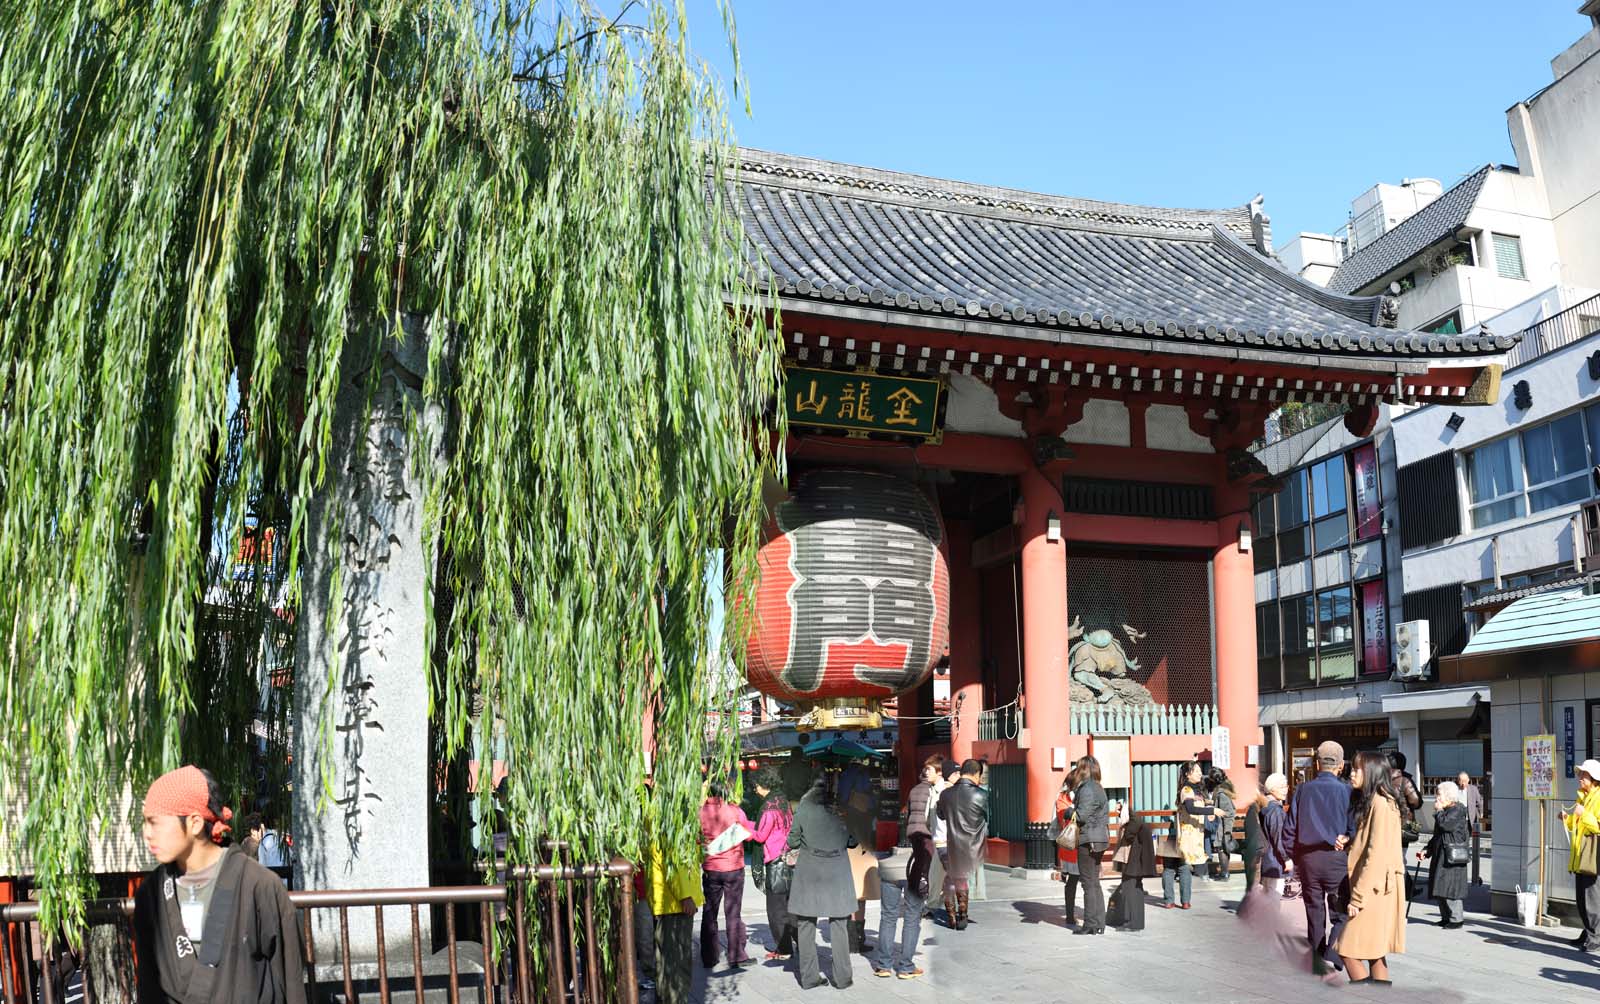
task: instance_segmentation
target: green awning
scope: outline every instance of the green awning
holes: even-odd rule
[[[1473,636],[1463,651],[1463,657],[1553,646],[1600,638],[1600,596],[1573,589],[1528,596],[1515,601],[1495,615]]]
[[[1600,667],[1600,595],[1588,593],[1581,589],[1567,589],[1523,597],[1505,607],[1476,632],[1460,655],[1440,657],[1440,683],[1455,684],[1526,675],[1589,671]]]

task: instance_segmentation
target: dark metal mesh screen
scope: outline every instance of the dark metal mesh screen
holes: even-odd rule
[[[1128,678],[1143,686],[1158,704],[1213,704],[1212,641],[1207,559],[1201,555],[1177,552],[1091,551],[1068,552],[1068,619],[1080,623],[1084,635],[1073,641],[1080,662],[1089,654],[1076,648],[1080,640],[1104,641],[1093,637],[1093,631],[1109,632],[1109,644],[1120,648],[1123,657],[1139,666],[1128,670]],[[1099,649],[1101,661],[1116,662],[1119,656]]]

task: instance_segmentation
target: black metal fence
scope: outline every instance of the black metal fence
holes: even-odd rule
[[[505,884],[404,889],[320,890],[290,892],[290,899],[299,912],[308,1002],[322,1004],[338,997],[342,1004],[358,1004],[362,996],[391,1004],[397,992],[421,1004],[429,994],[460,1004],[464,989],[486,1004],[638,1004],[638,985],[635,965],[633,865],[618,858],[605,865],[541,864],[511,869]],[[90,928],[111,934],[109,952],[70,950],[40,930],[36,903],[0,905],[0,1000],[7,1004],[73,1004],[81,991],[82,1004],[108,1004],[133,1000],[132,898],[93,901],[87,914]],[[444,972],[429,975],[424,959],[423,908],[439,908],[444,924]],[[385,930],[384,908],[409,908],[408,958],[393,960]],[[372,910],[376,958],[355,960],[351,948],[352,911]],[[334,956],[319,962],[313,912],[330,911],[337,917],[337,942],[320,946]],[[482,965],[463,965],[464,936],[477,939]],[[438,957],[429,944],[429,962]],[[606,917],[606,900],[614,909]]]
[[[1508,353],[1507,369],[1521,365],[1549,352],[1573,343],[1600,331],[1600,294],[1564,310],[1526,328],[1521,333],[1521,342]]]

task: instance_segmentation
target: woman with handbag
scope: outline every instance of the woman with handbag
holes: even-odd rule
[[[1078,771],[1075,764],[1064,780],[1055,804],[1056,814],[1056,832],[1054,838],[1058,863],[1057,874],[1064,883],[1065,891],[1065,926],[1070,929],[1076,926],[1076,902],[1079,883],[1078,858],[1076,828],[1073,824],[1073,792],[1077,784]]]
[[[1099,935],[1105,932],[1106,909],[1104,892],[1100,877],[1101,858],[1109,843],[1109,806],[1106,793],[1101,783],[1101,767],[1094,756],[1085,756],[1079,762],[1077,770],[1077,785],[1073,794],[1073,809],[1076,828],[1077,860],[1079,877],[1084,889],[1084,923],[1076,933],[1080,935]]]
[[[1425,856],[1430,858],[1429,886],[1430,894],[1439,903],[1442,928],[1450,929],[1462,927],[1464,922],[1464,900],[1468,887],[1468,866],[1470,862],[1470,835],[1467,810],[1462,803],[1460,790],[1454,782],[1444,781],[1439,784],[1434,804],[1435,810],[1434,833],[1425,848],[1416,855],[1419,861]]]
[[[788,911],[788,900],[793,871],[793,860],[786,860],[787,842],[794,815],[781,788],[781,779],[776,768],[769,766],[757,773],[754,785],[755,791],[763,800],[759,821],[751,840],[761,846],[763,857],[761,885],[765,893],[768,924],[774,944],[765,957],[769,960],[786,960],[792,955],[794,943],[794,922]]]
[[[1174,834],[1163,841],[1162,855],[1165,859],[1162,872],[1164,909],[1191,909],[1192,875],[1194,867],[1205,864],[1207,860],[1204,831],[1205,821],[1217,811],[1198,794],[1203,777],[1199,762],[1191,759],[1181,767],[1173,823]]]
[[[1600,762],[1589,758],[1578,769],[1578,796],[1572,808],[1561,813],[1561,818],[1570,838],[1569,871],[1574,875],[1576,899],[1584,931],[1573,942],[1580,950],[1591,953],[1600,952],[1600,935],[1596,934],[1600,921],[1600,885],[1596,885],[1600,862]]]

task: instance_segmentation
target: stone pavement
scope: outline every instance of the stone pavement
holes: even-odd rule
[[[1600,988],[1600,957],[1582,955],[1565,943],[1574,928],[1535,932],[1487,914],[1487,884],[1469,902],[1465,929],[1440,930],[1438,910],[1430,900],[1412,905],[1405,954],[1390,960],[1394,987],[1328,985],[1277,960],[1233,912],[1243,892],[1242,880],[1213,884],[1196,880],[1192,912],[1159,910],[1159,880],[1146,880],[1151,899],[1144,933],[1080,937],[1065,928],[1060,884],[1013,878],[991,870],[988,876],[989,901],[971,904],[972,926],[956,933],[925,919],[917,962],[927,973],[917,980],[875,979],[865,957],[853,957],[854,985],[842,992],[829,987],[800,991],[791,963],[762,963],[735,971],[721,964],[712,972],[695,969],[695,1000],[705,1004],[845,1001],[922,1002],[1116,1002],[1120,1004],[1299,1004],[1318,1001],[1396,1001],[1447,1004],[1538,1004],[1593,999]],[[752,937],[751,953],[759,960],[769,942],[761,893],[747,883],[743,912]],[[877,904],[868,903],[869,941],[876,942]],[[829,946],[820,946],[822,973],[829,973]]]

